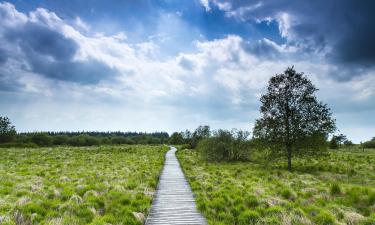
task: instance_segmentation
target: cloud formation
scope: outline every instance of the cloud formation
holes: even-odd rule
[[[68,20],[44,8],[35,8],[28,12],[18,11],[14,5],[6,2],[0,4],[0,91],[4,98],[0,100],[2,113],[10,116],[22,130],[76,129],[127,130],[156,130],[165,129],[169,131],[192,129],[200,124],[209,124],[217,128],[229,128],[236,127],[250,130],[258,114],[259,98],[271,76],[284,71],[287,66],[295,65],[297,71],[304,71],[320,90],[319,97],[331,106],[343,132],[358,139],[355,135],[358,131],[352,129],[355,124],[345,125],[348,117],[365,117],[375,112],[375,98],[373,58],[373,42],[367,44],[368,50],[360,44],[369,42],[373,28],[365,38],[363,24],[339,23],[347,20],[339,8],[330,18],[331,3],[315,2],[292,4],[286,1],[230,1],[209,0],[190,7],[196,7],[197,18],[190,18],[186,11],[164,8],[152,24],[155,33],[142,40],[135,40],[130,30],[117,30],[113,32],[99,32],[95,25],[75,15]],[[364,12],[363,18],[367,17],[368,11],[350,3],[344,2],[345,7],[353,7],[353,12],[348,13],[361,22],[362,15],[351,15],[356,11]],[[355,122],[360,129],[375,132],[366,121],[359,119]],[[260,37],[256,38],[237,31],[244,27]],[[207,33],[218,31],[217,26],[223,28],[220,37],[212,38]],[[350,26],[356,26],[357,32],[348,36]],[[217,25],[209,21],[219,17]],[[230,30],[225,29],[229,24],[234,24]],[[139,26],[134,33],[146,28]],[[92,121],[96,122],[98,127],[93,126]],[[199,17],[200,22],[194,22]]]
[[[348,64],[351,66],[373,66],[375,62],[375,29],[370,28],[374,26],[375,16],[373,12],[375,8],[375,3],[371,1],[359,2],[347,0],[328,1],[280,1],[276,0],[260,1],[221,1],[215,0],[206,5],[216,5],[221,10],[220,4],[229,4],[232,6],[225,9],[226,15],[241,20],[256,20],[254,21],[274,20],[278,22],[280,35],[285,38],[288,44],[301,47],[305,51],[323,51],[327,59],[335,63],[339,63],[343,65]]]

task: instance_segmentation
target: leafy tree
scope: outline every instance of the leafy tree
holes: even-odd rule
[[[190,144],[192,148],[195,148],[200,140],[210,137],[211,134],[210,127],[207,125],[203,126],[199,126],[193,133],[191,138],[191,142]]]
[[[333,136],[330,141],[329,144],[329,148],[332,149],[338,149],[339,147],[338,140],[337,142],[337,137],[335,136]]]
[[[343,144],[344,144],[344,145],[349,147],[354,145],[352,141],[348,140],[345,140]]]
[[[171,144],[180,145],[178,144],[183,144],[184,142],[183,136],[182,133],[174,132],[171,136],[169,142]]]
[[[253,134],[256,139],[265,147],[270,148],[274,157],[279,156],[286,156],[288,163],[288,169],[292,170],[292,159],[293,155],[302,154],[313,154],[320,153],[326,149],[326,141],[328,134],[333,132],[336,129],[335,122],[327,105],[319,102],[314,94],[318,90],[303,73],[297,73],[293,67],[288,67],[283,74],[279,74],[272,77],[269,81],[267,89],[267,93],[262,95],[260,100],[262,104],[260,110],[262,117],[256,121]]]
[[[15,136],[16,135],[16,131],[14,126],[11,123],[8,117],[0,117],[0,143],[2,143],[11,142]]]
[[[343,134],[338,134],[340,135],[333,136],[335,137],[337,142],[339,146],[343,144],[344,144],[345,141],[347,141],[347,137]]]

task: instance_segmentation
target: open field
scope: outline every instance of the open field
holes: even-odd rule
[[[163,165],[164,155],[168,148],[164,146],[124,146],[76,147],[32,148],[28,149],[22,148],[10,148],[0,149],[0,224],[109,224],[142,224],[135,217],[142,217],[141,213],[146,216],[150,208],[152,200],[152,195],[156,187],[159,174]]]
[[[375,150],[367,150],[363,152],[359,150],[342,150],[330,153],[328,158],[316,160],[312,159],[294,159],[294,172],[288,172],[285,167],[285,161],[270,162],[265,166],[265,162],[253,157],[252,162],[220,163],[207,163],[200,160],[197,152],[190,150],[179,150],[178,156],[187,177],[197,198],[198,209],[203,212],[209,223],[213,225],[226,224],[337,224],[375,224]]]

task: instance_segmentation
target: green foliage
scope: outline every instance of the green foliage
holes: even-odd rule
[[[292,156],[296,154],[318,154],[326,148],[326,141],[327,135],[335,130],[335,120],[331,118],[331,114],[330,110],[327,106],[316,99],[315,92],[318,90],[303,73],[297,73],[292,66],[286,69],[284,73],[272,77],[269,81],[266,94],[263,94],[260,100],[262,104],[260,109],[262,117],[256,121],[253,132],[254,138],[258,139],[263,146],[275,152],[274,157],[282,156],[288,158],[288,167],[291,171],[291,166]]]
[[[45,133],[35,133],[32,137],[31,139],[33,143],[34,143],[39,146],[50,146],[52,143],[52,138]]]
[[[138,133],[130,132],[126,133],[122,132],[33,132],[31,133],[21,133],[16,135],[12,140],[12,142],[0,143],[0,147],[32,147],[32,145],[37,146],[67,145],[72,146],[96,146],[100,145],[137,144],[161,144],[166,142],[169,135],[166,133],[161,132],[149,133]]]
[[[342,193],[341,186],[337,183],[333,183],[330,187],[330,191],[331,195],[338,195]]]
[[[242,225],[246,225],[257,224],[257,223],[260,218],[260,214],[257,212],[252,210],[248,210],[243,212],[239,215],[239,224]]]
[[[315,223],[321,225],[334,225],[336,224],[334,216],[330,213],[328,212],[322,211],[324,212],[320,212],[314,219]]]
[[[373,138],[369,141],[367,141],[363,143],[362,142],[362,147],[365,148],[375,148],[375,137]]]
[[[164,160],[164,155],[168,148],[164,146],[142,146],[136,145],[130,146],[123,145],[119,146],[79,147],[18,148],[0,148],[1,155],[0,160],[0,224],[7,224],[11,225],[22,224],[73,224],[77,225],[92,224],[142,224],[134,217],[133,212],[148,214],[152,201],[152,194],[155,190],[158,179]]]
[[[335,136],[333,136],[330,141],[329,144],[329,148],[332,149],[338,149],[339,147],[338,141],[337,140]]]
[[[197,148],[201,155],[204,160],[211,161],[241,161],[248,160],[250,156],[250,143],[247,139],[248,133],[241,131],[234,130],[230,131],[223,130],[219,130],[214,132],[212,137],[206,138],[200,141]]]
[[[1,117],[0,115],[0,144],[2,143],[11,142],[14,138],[16,134],[16,132],[15,128],[11,123],[8,117]]]
[[[182,133],[174,132],[171,136],[169,140],[169,143],[175,145],[180,145],[184,143],[184,139],[183,138]]]
[[[189,143],[192,148],[196,148],[200,140],[210,137],[211,134],[210,127],[206,125],[204,126],[200,126],[192,133],[191,138],[189,141],[191,143]]]

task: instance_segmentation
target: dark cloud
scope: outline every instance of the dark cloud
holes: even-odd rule
[[[0,72],[0,92],[11,92],[19,90],[21,86],[15,79],[11,79],[10,77],[5,75],[4,73]]]
[[[51,79],[55,79],[59,80],[68,81],[84,84],[95,84],[102,80],[110,78],[116,74],[116,70],[110,68],[105,64],[94,59],[87,60],[83,61],[71,61],[73,60],[63,61],[63,60],[46,63],[46,57],[42,56],[29,57],[33,72],[43,75]]]
[[[260,1],[229,1],[232,5],[231,12],[239,12],[239,9],[244,9],[247,7],[248,11],[242,11],[242,14],[237,13],[236,15],[247,20],[256,20],[268,18],[278,18],[282,12],[290,15],[291,22],[287,39],[290,44],[295,44],[303,47],[305,52],[315,51],[319,52],[326,48],[331,50],[326,55],[327,59],[333,63],[341,66],[360,67],[369,67],[375,65],[375,1],[362,1],[342,0],[322,1],[324,0],[310,1],[298,1],[276,0]]]
[[[4,49],[0,48],[0,65],[4,64],[6,62],[8,55],[7,51]]]
[[[6,33],[6,37],[8,41],[13,42],[17,42],[22,48],[26,53],[30,52],[41,55],[50,56],[54,58],[54,60],[71,60],[74,55],[78,49],[77,43],[71,39],[67,38],[60,33],[46,26],[34,23],[27,23],[24,25],[10,30]]]
[[[51,79],[87,84],[93,84],[97,83],[101,80],[110,78],[116,74],[116,70],[109,67],[105,64],[95,59],[87,59],[82,61],[78,61],[73,58],[79,49],[79,45],[72,39],[66,37],[58,31],[46,26],[42,24],[28,22],[22,26],[13,28],[6,30],[5,35],[4,35],[7,42],[17,46],[21,49],[24,59],[30,67],[31,71]],[[0,64],[7,57],[0,51]]]

